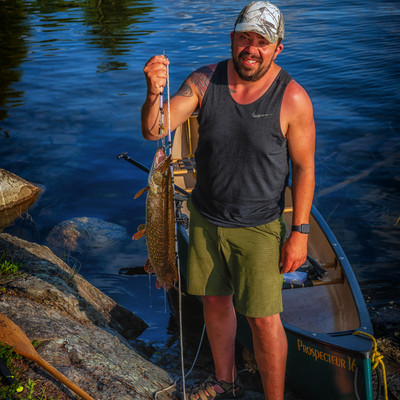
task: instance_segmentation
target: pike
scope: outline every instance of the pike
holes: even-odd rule
[[[178,277],[177,267],[175,261],[175,225],[174,202],[171,167],[171,154],[167,157],[163,148],[161,147],[156,151],[148,178],[148,186],[141,190],[135,195],[135,199],[142,195],[144,192],[148,191],[146,201],[146,224],[138,226],[138,231],[133,237],[134,241],[146,235],[146,242],[148,253],[148,258],[144,267],[147,273],[155,273],[157,277],[156,284],[158,288],[163,287],[168,290],[170,287],[174,287]]]

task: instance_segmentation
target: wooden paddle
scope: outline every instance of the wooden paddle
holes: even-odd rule
[[[57,379],[84,399],[87,400],[95,400],[87,394],[81,389],[61,373],[42,358],[36,351],[29,339],[21,329],[13,322],[4,315],[0,313],[0,342],[1,342],[12,347],[14,351],[38,364]]]

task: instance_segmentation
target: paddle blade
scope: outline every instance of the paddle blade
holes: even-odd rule
[[[4,315],[0,313],[0,342],[13,347],[14,351],[31,360],[37,363],[58,380],[68,387],[84,399],[87,400],[95,400],[46,361],[37,353],[29,339],[21,329],[13,322]]]
[[[3,314],[0,313],[0,342],[14,348],[14,351],[29,359],[35,360],[34,359],[36,352],[28,337],[25,334],[14,322],[9,319]]]

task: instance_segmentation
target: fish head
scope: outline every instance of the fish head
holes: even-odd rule
[[[157,149],[155,154],[150,172],[148,177],[149,187],[153,183],[162,184],[162,180],[170,173],[170,165],[171,155],[167,156],[166,157],[165,150],[161,147]]]
[[[165,149],[163,147],[159,147],[156,152],[154,156],[152,165],[151,170],[153,170],[157,169],[166,157]],[[150,173],[151,175],[151,172]]]

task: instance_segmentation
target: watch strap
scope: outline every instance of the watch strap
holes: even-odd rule
[[[302,224],[300,225],[292,225],[292,226],[291,230],[294,231],[299,232],[305,234],[309,234],[310,230],[310,225],[308,224]]]

